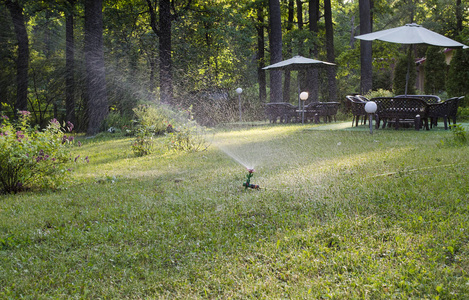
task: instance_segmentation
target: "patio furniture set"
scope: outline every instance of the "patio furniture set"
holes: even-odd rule
[[[276,103],[267,103],[265,107],[266,111],[266,115],[270,123],[276,123],[277,121],[281,123],[306,122],[311,121],[309,122],[319,123],[321,117],[325,123],[328,122],[336,121],[336,116],[340,102],[314,102],[304,106],[301,110],[299,106],[295,106],[289,103],[281,102]],[[304,119],[302,118],[304,113]]]
[[[360,118],[365,125],[366,119],[365,104],[369,101],[374,101],[377,105],[377,110],[375,114],[376,129],[380,128],[382,120],[382,128],[386,128],[386,126],[394,126],[396,130],[401,126],[413,126],[418,131],[423,125],[427,131],[437,125],[438,119],[443,119],[445,131],[450,123],[456,124],[456,115],[458,107],[463,97],[454,97],[442,102],[439,97],[431,95],[400,95],[393,97],[383,97],[373,98],[369,100],[360,95],[350,95],[345,98],[350,101],[353,118],[352,125],[358,126]]]

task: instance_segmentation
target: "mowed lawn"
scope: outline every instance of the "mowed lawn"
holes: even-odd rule
[[[135,157],[129,148],[132,138],[118,137],[82,139],[83,147],[73,148],[73,155],[89,156],[90,163],[76,165],[70,186],[63,190],[42,192],[30,191],[14,195],[0,195],[0,298],[53,299],[415,299],[469,299],[469,146],[450,146],[452,131],[378,130],[371,136],[367,131],[327,130],[309,130],[311,125],[268,125],[256,127],[214,130],[206,137],[212,144],[205,152],[188,153],[159,151],[146,157]],[[257,169],[250,182],[261,186],[260,190],[245,190],[242,186],[248,172],[242,164]]]

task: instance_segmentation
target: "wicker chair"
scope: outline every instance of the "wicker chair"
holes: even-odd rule
[[[305,120],[307,121],[311,121],[315,123],[319,123],[320,121],[320,117],[324,117],[324,122],[327,122],[327,106],[322,102],[314,102],[309,104],[304,107],[305,113]]]
[[[446,102],[451,101],[450,108],[449,106],[448,117],[449,122],[450,124],[452,120],[454,125],[456,124],[456,120],[458,108],[460,104],[464,97],[464,96],[461,97],[459,97],[451,98],[445,101]]]
[[[450,106],[454,104],[453,103],[454,99],[448,99],[448,100],[440,103],[430,104],[428,106],[428,112],[427,117],[430,118],[430,128],[433,128],[434,124],[436,127],[438,118],[443,118],[445,131],[446,130],[448,129],[448,118]]]
[[[351,102],[351,109],[353,117],[352,124],[352,128],[354,124],[354,122],[356,127],[357,127],[361,116],[362,117],[362,123],[366,124],[366,118],[367,114],[364,108],[366,103],[366,102],[361,100],[355,96],[349,96],[345,96],[347,97],[345,98]]]
[[[424,100],[427,104],[431,104],[440,103],[441,101],[440,97],[439,97],[435,95],[397,95],[396,98],[415,98]]]
[[[425,128],[429,131],[427,116],[428,106],[426,102],[422,99],[399,97],[378,97],[371,100],[377,103],[376,122],[376,128],[379,128],[381,119],[383,122],[383,128],[385,128],[388,123],[394,123],[396,131],[402,123],[409,123],[413,124],[416,130],[420,130],[421,125],[421,121],[425,121]]]
[[[267,117],[271,123],[276,123],[278,119],[279,123],[289,123],[293,121],[297,121],[298,113],[297,114],[298,107],[293,105],[289,103],[281,102],[276,103],[266,103],[266,113]]]
[[[332,117],[336,122],[336,115],[338,111],[338,108],[340,104],[339,102],[324,102],[324,104],[326,107],[326,115],[329,122],[332,122]]]

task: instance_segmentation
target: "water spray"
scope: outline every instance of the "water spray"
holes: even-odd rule
[[[251,177],[252,177],[255,170],[253,169],[249,169],[248,167],[248,173],[246,177],[246,182],[243,183],[244,188],[245,186],[245,191],[247,188],[258,189],[259,189],[259,185],[251,184],[250,181]]]

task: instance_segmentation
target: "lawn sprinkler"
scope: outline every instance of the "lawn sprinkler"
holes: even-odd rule
[[[251,185],[250,180],[253,175],[254,171],[254,169],[247,169],[248,171],[248,173],[246,177],[246,182],[243,183],[244,188],[245,186],[245,191],[248,188],[259,189],[259,185],[252,184]]]

